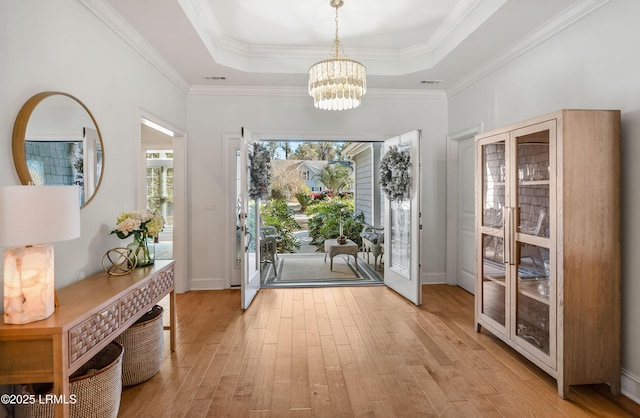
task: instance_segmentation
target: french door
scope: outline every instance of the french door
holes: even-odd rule
[[[387,286],[415,304],[420,305],[422,296],[420,280],[420,234],[421,230],[420,195],[420,146],[421,130],[416,130],[384,141],[383,150],[383,155],[392,147],[396,147],[399,152],[409,152],[410,162],[410,184],[408,193],[402,199],[390,200],[385,195],[384,228],[384,281]]]
[[[249,198],[249,148],[253,142],[251,132],[244,128],[242,129],[240,164],[240,182],[241,184],[240,207],[238,215],[238,225],[243,245],[241,295],[241,308],[246,310],[249,306],[256,295],[260,288],[260,270],[258,236],[260,223],[259,214],[259,200]]]

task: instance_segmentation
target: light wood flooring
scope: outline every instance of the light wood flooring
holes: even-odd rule
[[[177,296],[177,351],[170,354],[166,340],[165,357],[159,373],[146,383],[123,390],[120,417],[419,417],[640,417],[640,406],[623,396],[613,397],[605,385],[575,386],[570,392],[569,400],[559,399],[554,381],[510,348],[486,332],[475,333],[473,323],[473,296],[457,287],[444,285],[423,286],[423,306],[415,307],[384,286],[287,289],[262,289],[249,309],[243,313],[239,308],[240,290],[196,291]]]

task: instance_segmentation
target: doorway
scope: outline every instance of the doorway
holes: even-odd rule
[[[188,288],[186,270],[186,160],[186,136],[184,132],[178,129],[146,112],[140,111],[140,149],[138,191],[138,208],[147,208],[161,214],[165,220],[165,227],[158,237],[155,247],[155,258],[159,260],[164,259],[172,259],[176,262],[174,267],[175,277],[175,289],[177,293],[184,293]]]
[[[272,172],[272,189],[269,197],[261,202],[260,228],[256,242],[261,244],[261,287],[349,286],[383,284],[382,252],[366,253],[360,235],[365,225],[373,227],[381,234],[383,201],[379,190],[374,190],[377,183],[373,159],[380,157],[381,141],[340,141],[263,139],[257,142],[270,152]],[[331,232],[326,230],[320,231],[343,208],[343,230],[354,243],[355,249],[346,254],[338,254],[333,257],[325,257],[324,241]],[[226,169],[236,180],[228,191],[233,197],[228,199],[228,204],[234,208],[238,207],[240,188],[240,142],[228,136],[226,143],[230,144],[224,151],[234,163]],[[233,259],[230,268],[230,287],[240,283],[240,265],[242,253],[242,238],[234,224],[233,228],[235,247],[228,250]],[[346,185],[320,179],[324,170],[335,174],[342,169],[349,170],[351,179]],[[323,226],[312,220],[318,214],[323,217]],[[334,232],[338,231],[340,223],[336,218]],[[379,249],[382,244],[375,243],[375,248]]]
[[[447,282],[452,285],[457,285],[475,295],[475,256],[474,195],[475,135],[482,133],[482,124],[477,126],[449,135],[447,146],[448,150],[447,183],[448,196],[447,201]]]

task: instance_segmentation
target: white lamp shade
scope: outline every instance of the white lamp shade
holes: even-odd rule
[[[78,186],[6,186],[0,187],[0,246],[20,246],[50,243],[74,239],[80,237],[80,191]]]

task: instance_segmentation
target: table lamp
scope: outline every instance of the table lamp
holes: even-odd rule
[[[4,250],[4,324],[24,324],[44,319],[50,316],[54,310],[54,250],[50,243],[78,238],[80,234],[80,198],[78,186],[2,186],[0,190],[0,246],[15,247]]]

